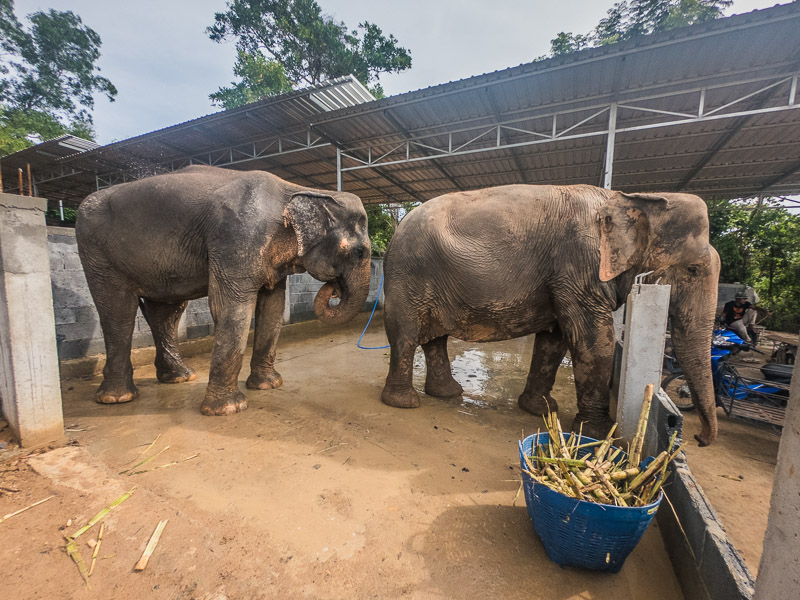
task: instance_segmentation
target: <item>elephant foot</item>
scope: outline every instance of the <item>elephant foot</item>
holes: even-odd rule
[[[700,433],[693,436],[697,442],[699,447],[704,447],[709,445],[716,439],[717,435],[717,431],[710,428],[703,427]]]
[[[132,384],[117,386],[108,384],[104,381],[97,390],[96,397],[96,402],[103,404],[115,404],[126,403],[135,400],[139,397],[139,390]]]
[[[284,383],[281,375],[273,369],[264,373],[258,373],[252,370],[246,382],[247,389],[258,390],[266,390],[278,388]]]
[[[393,389],[386,385],[382,392],[381,399],[385,405],[400,408],[414,408],[419,407],[420,403],[419,394],[411,387],[400,389]]]
[[[157,367],[157,380],[161,383],[166,383],[170,384],[187,382],[195,380],[197,376],[194,370],[184,365],[179,365],[172,368],[166,369],[161,369]]]
[[[578,413],[575,417],[572,423],[571,430],[574,434],[580,432],[582,435],[601,440],[605,439],[614,423],[607,414],[601,418],[587,418]]]
[[[248,406],[246,396],[239,389],[213,391],[210,387],[207,390],[205,398],[201,406],[201,411],[204,415],[215,416],[224,416],[234,414],[246,410]]]
[[[426,378],[425,389],[424,387],[425,394],[436,397],[441,397],[445,398],[450,397],[459,396],[463,394],[463,388],[451,375],[447,378],[440,378],[438,379]]]
[[[532,394],[528,392],[523,392],[518,399],[519,408],[527,412],[539,416],[543,416],[549,413],[558,413],[558,403],[551,395]]]

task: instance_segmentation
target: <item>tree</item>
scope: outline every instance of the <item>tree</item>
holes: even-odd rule
[[[252,54],[239,50],[237,56],[237,60],[234,66],[234,74],[242,79],[239,83],[232,83],[232,87],[224,87],[209,96],[213,103],[221,106],[226,109],[232,108],[256,101],[260,98],[291,91],[292,85],[282,65],[275,60],[269,60],[260,53]]]
[[[324,14],[316,0],[228,0],[227,11],[215,14],[215,22],[206,31],[212,40],[219,42],[234,38],[239,53],[249,56],[251,60],[266,65],[275,60],[283,69],[286,77],[294,86],[319,83],[324,80],[352,74],[377,94],[382,95],[379,78],[382,73],[400,72],[411,67],[411,57],[408,50],[398,45],[397,39],[391,35],[386,36],[378,25],[364,21],[354,30]],[[269,94],[284,92],[281,86],[259,88]],[[211,97],[217,101],[232,88],[222,88]],[[243,100],[243,95],[231,96],[232,101]],[[243,77],[241,84],[246,87],[248,83],[243,75],[236,73]]]
[[[79,16],[70,11],[39,11],[28,16],[31,25],[26,29],[15,16],[13,0],[0,0],[0,51],[4,59],[0,83],[0,148],[7,149],[30,146],[29,136],[34,133],[46,139],[57,135],[76,132],[93,137],[91,110],[94,106],[94,95],[99,92],[112,101],[118,92],[111,81],[99,75],[99,68],[96,64],[100,56],[101,38],[95,31],[84,24]]]
[[[753,286],[761,298],[761,304],[775,313],[766,323],[771,328],[795,332],[800,326],[800,215],[793,214],[782,206],[780,199],[768,198],[763,199],[748,199],[722,203],[711,207],[709,213],[711,242],[720,255],[722,267],[719,280],[726,282],[742,282]]]
[[[629,0],[616,3],[592,31],[584,36],[562,32],[551,41],[551,51],[554,56],[578,51],[586,47],[610,44],[640,36],[712,20],[723,16],[724,11],[733,4],[732,0]]]
[[[373,256],[382,256],[386,250],[397,226],[403,217],[418,204],[411,202],[404,202],[406,203],[387,205],[370,204],[365,206],[368,219],[368,227]]]

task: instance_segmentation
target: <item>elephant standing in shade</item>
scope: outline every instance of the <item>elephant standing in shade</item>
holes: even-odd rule
[[[76,228],[78,250],[103,331],[107,355],[103,381],[97,392],[98,403],[124,403],[138,398],[130,357],[132,334],[139,304],[153,334],[156,350],[155,365],[159,382],[176,383],[195,379],[195,373],[183,363],[176,345],[177,326],[188,300],[208,296],[215,331],[208,385],[202,407],[204,415],[227,415],[246,409],[246,397],[238,388],[238,379],[254,310],[255,334],[250,373],[245,386],[253,390],[279,387],[283,380],[273,366],[284,309],[287,274],[306,271],[326,283],[315,296],[315,314],[325,323],[336,324],[348,321],[362,309],[369,291],[371,253],[366,214],[360,199],[352,194],[306,189],[259,170],[245,172],[195,165],[177,172],[119,185],[91,194],[79,207]]]
[[[558,368],[568,348],[572,357],[579,409],[571,428],[595,437],[605,437],[610,427],[609,400],[614,342],[612,311],[624,303],[637,274],[653,271],[648,280],[671,284],[670,308],[673,345],[702,420],[702,432],[696,437],[701,446],[711,443],[718,433],[710,361],[710,353],[720,264],[718,255],[710,244],[707,208],[701,198],[686,194],[626,194],[585,185],[555,186],[513,185],[439,196],[409,213],[398,227],[385,256],[385,327],[391,347],[390,368],[382,394],[383,403],[398,407],[418,407],[420,400],[412,385],[413,355],[418,344],[423,346],[427,368],[425,393],[441,397],[461,395],[462,389],[452,376],[447,350],[448,335],[472,342],[498,341],[536,333],[530,372],[518,404],[526,411],[539,415],[558,408],[550,394]]]

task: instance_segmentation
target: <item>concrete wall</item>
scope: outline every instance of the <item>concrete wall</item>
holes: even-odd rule
[[[74,228],[48,227],[48,248],[50,259],[54,314],[61,359],[72,359],[104,353],[105,349],[97,313],[88,288],[77,251]],[[286,322],[296,322],[315,318],[313,311],[314,296],[323,283],[305,273],[288,276],[289,314]],[[179,341],[201,338],[213,334],[214,327],[207,300],[202,298],[189,302],[179,330]],[[153,342],[149,328],[140,311],[137,315],[132,348],[152,347]],[[370,293],[364,308],[371,310],[377,294],[383,272],[382,259],[372,259]]]

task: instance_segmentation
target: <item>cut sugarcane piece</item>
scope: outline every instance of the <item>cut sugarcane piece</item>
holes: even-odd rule
[[[154,531],[141,557],[133,569],[136,571],[143,571],[146,567],[158,543],[164,529],[168,522],[168,519],[159,522]]]

